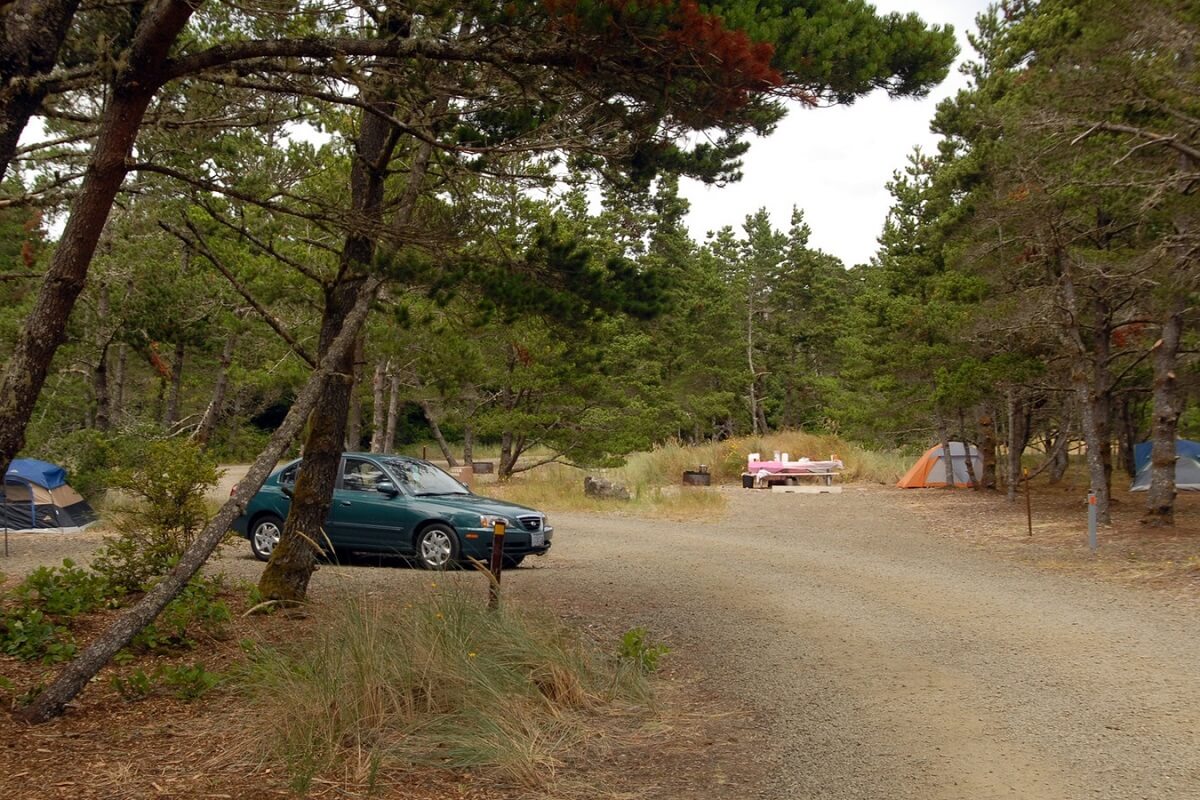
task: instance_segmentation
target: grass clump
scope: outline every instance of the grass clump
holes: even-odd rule
[[[686,520],[718,515],[724,510],[725,500],[718,492],[702,487],[682,487],[658,480],[631,479],[624,469],[606,470],[585,470],[565,465],[554,464],[521,474],[504,484],[484,484],[477,491],[506,501],[550,511],[614,512],[622,510],[642,516]],[[583,482],[586,475],[601,475],[627,487],[632,497],[630,501],[591,498],[583,493]],[[674,483],[679,484],[678,474]]]
[[[457,592],[435,592],[425,599],[403,606],[367,598],[346,598],[304,647],[255,649],[244,681],[263,726],[259,739],[267,756],[285,763],[294,791],[307,792],[315,779],[324,777],[371,788],[382,774],[415,767],[462,769],[487,767],[490,773],[515,786],[534,787],[548,782],[564,749],[582,740],[592,712],[611,702],[645,697],[644,676],[602,656],[556,618],[506,607],[490,612],[476,599]]]

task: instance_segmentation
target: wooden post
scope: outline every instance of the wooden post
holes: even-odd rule
[[[1031,499],[1029,479],[1029,471],[1027,467],[1023,471],[1023,477],[1025,485],[1025,491],[1027,503],[1027,516],[1028,536],[1032,537],[1033,533],[1032,528],[1032,522]]]
[[[489,567],[491,575],[491,580],[489,590],[489,601],[488,605],[490,609],[498,609],[500,601],[500,589],[503,564],[503,548],[506,530],[506,524],[502,521],[495,521],[493,529],[493,536]]]

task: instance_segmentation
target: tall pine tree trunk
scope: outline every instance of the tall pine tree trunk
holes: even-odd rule
[[[752,423],[752,433],[756,436],[766,433],[765,426],[760,425],[760,400],[758,396],[758,376],[754,361],[754,324],[753,281],[749,280],[748,284],[747,304],[746,353],[749,377],[748,390],[749,407]]]
[[[98,323],[97,362],[92,377],[92,389],[94,404],[93,426],[100,431],[108,431],[111,426],[111,406],[108,371],[109,351],[112,335],[106,324],[110,315],[110,299],[107,284],[102,284],[98,290],[97,313]]]
[[[935,416],[935,423],[940,442],[943,449],[943,463],[945,470],[945,488],[952,489],[956,487],[954,475],[951,446],[947,423],[941,413],[937,412]]]
[[[1028,433],[1025,415],[1019,405],[1017,397],[1014,391],[1010,389],[1006,394],[1008,424],[1007,451],[1007,470],[1008,476],[1006,490],[1008,502],[1016,502],[1017,490],[1022,474],[1021,460],[1028,438]]]
[[[997,445],[995,418],[990,408],[985,407],[977,420],[980,434],[979,448],[981,456],[982,473],[980,477],[980,488],[985,490],[994,491],[997,487],[997,461],[996,457]]]
[[[1152,433],[1151,480],[1143,522],[1156,526],[1174,526],[1174,506],[1176,498],[1176,447],[1177,427],[1182,405],[1176,371],[1183,326],[1183,310],[1186,300],[1181,296],[1176,301],[1162,328],[1160,340],[1154,346],[1153,428]]]
[[[514,436],[510,431],[506,431],[501,434],[501,445],[497,475],[497,479],[502,482],[509,480],[512,476],[516,463],[516,455],[514,452]]]
[[[433,412],[429,402],[422,400],[420,406],[431,431],[431,433],[439,447],[449,467],[454,468],[458,466],[457,461],[452,452],[441,430],[436,416]]]
[[[473,455],[473,448],[474,440],[472,427],[469,423],[463,426],[463,445],[464,463],[468,466],[472,466],[474,462]]]
[[[226,338],[222,352],[214,385],[212,396],[195,434],[194,439],[202,447],[207,447],[214,431],[224,412],[225,401],[228,388],[228,375],[235,351],[238,335],[234,332],[230,332]]]
[[[1052,461],[1049,473],[1049,484],[1054,485],[1060,483],[1065,476],[1070,464],[1069,440],[1071,435],[1070,430],[1065,429],[1058,432],[1057,437],[1047,437],[1047,447]]]
[[[303,601],[316,564],[312,542],[322,542],[321,529],[328,514],[344,441],[354,355],[350,348],[327,384],[311,421],[310,433],[305,446],[305,460],[297,478],[291,508],[280,539],[259,582],[260,591],[265,598],[287,601]],[[372,264],[376,246],[375,237],[381,231],[384,185],[398,133],[391,123],[374,114],[364,113],[356,143],[356,155],[351,169],[350,188],[353,228],[347,236],[340,259],[339,279],[326,295],[326,317],[331,320],[343,313],[347,292],[368,278],[357,277]],[[433,148],[426,141],[418,145],[410,163],[407,184],[399,200],[393,221],[399,230],[411,224]],[[320,345],[322,352],[329,346],[331,330],[323,323]],[[393,20],[399,26],[404,20]]]
[[[1118,402],[1118,429],[1117,433],[1118,447],[1118,463],[1132,480],[1137,473],[1134,451],[1134,446],[1138,437],[1134,419],[1132,405],[1128,394],[1122,394]]]
[[[1077,295],[1071,262],[1056,250],[1060,268],[1060,289],[1066,314],[1063,324],[1063,337],[1075,351],[1076,359],[1071,368],[1071,387],[1080,407],[1083,437],[1087,448],[1086,458],[1091,492],[1095,495],[1098,521],[1105,525],[1110,524],[1111,450],[1111,378],[1108,365],[1111,345],[1111,320],[1106,305],[1098,297],[1090,303],[1094,321],[1090,347],[1085,340],[1081,320],[1083,311]]]
[[[119,420],[123,416],[125,409],[125,399],[128,363],[128,346],[124,343],[120,343],[117,349],[117,361],[114,379],[114,390],[111,407],[111,415],[114,420]]]
[[[1101,369],[1094,364],[1082,364],[1075,367],[1072,372],[1072,382],[1081,407],[1083,434],[1086,447],[1086,461],[1088,469],[1090,490],[1095,494],[1099,523],[1107,525],[1111,522],[1110,511],[1111,438],[1109,431],[1110,403]]]
[[[179,420],[179,410],[185,362],[185,345],[181,340],[175,343],[174,360],[171,373],[170,389],[163,420],[163,425],[169,432]]]
[[[345,445],[346,449],[350,451],[358,451],[361,446],[362,405],[359,387],[362,381],[362,374],[365,356],[365,336],[360,334],[355,347],[353,376]]]
[[[108,363],[108,345],[106,341],[101,347],[97,360],[97,365],[92,377],[92,386],[94,401],[94,415],[93,424],[96,430],[104,432],[111,429],[111,408],[109,392]]]
[[[384,361],[378,361],[375,367],[372,384],[372,435],[370,445],[370,453],[382,453],[385,433],[385,405],[384,394],[385,366]]]
[[[126,175],[126,165],[146,111],[164,76],[163,69],[173,44],[196,8],[186,0],[166,0],[149,8],[140,18],[130,50],[112,84],[110,98],[100,120],[99,131],[82,181],[39,293],[15,342],[0,379],[0,475],[6,472],[13,457],[25,443],[25,430],[49,370],[52,359],[65,337],[67,322],[85,282],[92,257],[116,195]]]
[[[283,532],[259,581],[259,591],[265,599],[298,602],[306,598],[308,585],[316,566],[316,547],[325,544],[324,524],[328,514],[342,456],[353,377],[354,351],[350,347],[334,365],[334,372],[325,383],[305,441],[303,464],[298,475]],[[346,237],[340,258],[338,278],[326,290],[318,357],[322,359],[344,324],[366,280],[363,272],[370,268],[375,251],[375,236],[381,225],[384,182],[396,139],[391,124],[373,114],[363,113],[350,178],[353,229]]]
[[[400,392],[400,379],[398,375],[392,373],[389,377],[389,396],[383,446],[383,453],[393,453],[395,449],[395,441],[397,429]]]

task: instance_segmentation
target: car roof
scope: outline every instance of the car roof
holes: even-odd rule
[[[418,463],[431,463],[422,459],[410,456],[399,454],[376,453],[364,452],[344,452],[343,457],[357,457],[381,460],[400,460]]]

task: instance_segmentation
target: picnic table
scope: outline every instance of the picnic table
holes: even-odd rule
[[[785,453],[781,458],[765,461],[760,459],[757,454],[750,454],[746,471],[742,473],[742,484],[744,488],[768,488],[774,485],[795,485],[806,479],[815,479],[827,486],[831,486],[835,475],[844,467],[843,462],[833,456],[828,460],[819,461],[803,458],[796,461],[790,461]]]

